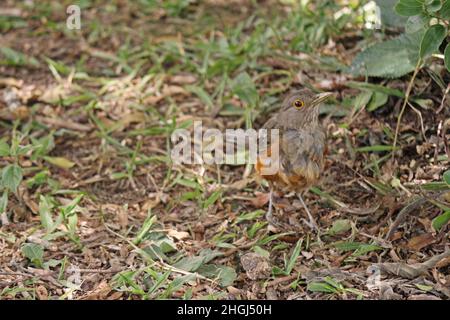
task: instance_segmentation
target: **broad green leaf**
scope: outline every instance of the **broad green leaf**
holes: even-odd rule
[[[444,172],[443,177],[444,182],[445,182],[450,185],[450,170],[446,170],[448,171]]]
[[[54,222],[52,218],[51,210],[52,206],[50,202],[49,202],[47,198],[41,195],[40,198],[39,206],[39,210],[40,220],[42,225],[47,231],[48,232],[52,231],[54,224]]]
[[[365,82],[350,81],[346,83],[346,86],[362,90],[368,90],[372,91],[376,93],[383,93],[387,95],[394,96],[401,98],[404,98],[404,92],[400,91],[401,90],[391,88],[376,84]]]
[[[442,19],[449,20],[450,20],[450,0],[444,0],[440,12],[439,10],[439,15]]]
[[[10,148],[7,142],[3,140],[0,140],[0,156],[3,157],[9,156],[10,152]]]
[[[237,273],[233,268],[226,266],[216,265],[212,264],[208,264],[200,267],[197,271],[200,274],[208,278],[213,279],[218,279],[220,286],[225,287],[229,286],[233,284],[237,277]]]
[[[446,67],[449,72],[450,72],[450,42],[446,47],[444,51],[444,62]]]
[[[238,75],[234,80],[232,84],[232,89],[233,93],[237,95],[240,99],[250,106],[255,107],[258,101],[258,93],[252,79],[246,72],[245,72]]]
[[[205,258],[200,256],[195,256],[191,257],[185,257],[173,265],[174,267],[190,272],[194,272],[198,269],[204,264]]]
[[[212,250],[208,248],[207,249],[203,249],[199,252],[199,256],[204,258],[204,263],[207,263],[211,261],[217,257],[219,257],[225,255],[221,252],[217,250]]]
[[[2,197],[0,199],[0,214],[5,212],[7,208],[8,202],[8,190],[5,189],[3,192]]]
[[[407,17],[400,16],[394,11],[394,7],[398,0],[374,0],[380,9],[380,16],[382,25],[385,26],[395,28],[401,28],[405,25]]]
[[[430,20],[430,18],[423,14],[418,15],[409,17],[405,25],[405,31],[408,33],[412,33],[417,32],[423,29],[425,29],[428,24]]]
[[[367,105],[371,98],[373,93],[370,91],[363,91],[355,97],[354,102],[354,107],[355,111],[357,111],[363,108]]]
[[[64,169],[68,169],[72,168],[75,164],[75,163],[63,157],[51,157],[47,156],[43,158],[48,162],[56,166]]]
[[[417,64],[419,58],[420,42],[423,37],[423,30],[413,33],[405,33],[393,39],[384,42],[378,43],[366,49],[358,54],[353,61],[348,71],[353,74],[358,75],[392,78],[396,78],[404,75],[414,70]]]
[[[423,37],[420,47],[420,58],[424,58],[438,51],[439,47],[446,36],[446,28],[440,24],[436,24],[428,28]]]
[[[436,231],[440,231],[440,229],[448,223],[449,220],[450,222],[450,211],[446,211],[446,212],[438,216],[432,220],[432,226]]]
[[[426,10],[427,12],[431,12],[433,13],[438,11],[442,8],[442,4],[441,0],[427,0],[425,3]]]
[[[31,243],[27,243],[23,245],[21,250],[23,255],[30,260],[30,262],[37,266],[37,267],[41,267],[43,263],[43,258],[44,252],[43,247],[37,244]]]
[[[16,192],[17,188],[22,180],[23,176],[21,167],[15,164],[10,164],[3,168],[2,173],[2,179],[1,184],[6,188],[13,192]]]
[[[328,230],[328,234],[333,236],[334,235],[342,234],[351,229],[351,221],[346,219],[338,219],[333,223],[332,227]]]
[[[399,15],[404,16],[414,16],[420,14],[421,12],[422,14],[424,1],[422,0],[400,0],[395,7],[395,10]]]
[[[367,109],[370,113],[371,112],[383,106],[387,103],[388,99],[388,95],[387,95],[384,93],[379,92],[375,92],[372,96],[372,97],[367,107]]]

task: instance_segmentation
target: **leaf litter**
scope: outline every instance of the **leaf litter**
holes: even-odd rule
[[[324,33],[316,34],[316,28],[293,28],[296,22],[317,24],[317,17],[307,12],[296,11],[288,4],[254,6],[251,1],[239,1],[236,9],[217,0],[190,4],[185,7],[108,2],[115,14],[87,5],[86,12],[97,12],[96,21],[77,35],[50,28],[45,21],[51,21],[64,28],[66,14],[51,1],[43,1],[41,6],[25,7],[8,0],[0,9],[16,12],[26,27],[18,25],[1,34],[1,42],[5,49],[0,53],[0,163],[4,176],[2,182],[0,242],[0,299],[145,299],[166,298],[189,299],[449,299],[450,293],[448,242],[449,201],[448,104],[438,84],[428,84],[428,72],[418,72],[411,100],[416,110],[405,111],[396,149],[392,146],[399,106],[409,79],[375,79],[369,83],[357,75],[346,74],[344,67],[358,51],[357,39],[363,32],[338,26],[332,18],[323,17]],[[169,137],[174,128],[191,128],[195,119],[220,129],[251,125],[258,128],[278,106],[283,92],[288,88],[309,84],[323,90],[336,90],[337,98],[321,110],[321,120],[329,135],[329,155],[323,181],[304,197],[324,233],[318,238],[300,221],[304,214],[291,195],[278,195],[275,204],[280,219],[296,223],[294,229],[272,232],[264,218],[268,189],[243,166],[171,166]],[[387,69],[373,66],[374,75]],[[278,12],[288,16],[284,21],[276,18]],[[39,21],[31,18],[35,15],[47,16]],[[392,152],[402,156],[389,161]],[[194,18],[199,11],[204,13],[197,22]],[[379,275],[373,287],[370,277]]]

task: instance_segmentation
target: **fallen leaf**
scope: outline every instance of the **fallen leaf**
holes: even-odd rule
[[[182,231],[178,231],[173,229],[169,229],[167,232],[168,235],[178,240],[182,240],[190,237],[190,234],[188,232]]]
[[[128,225],[128,212],[126,208],[120,206],[119,208],[118,206],[117,215],[119,224],[122,228],[126,228]]]
[[[192,84],[196,82],[197,81],[197,77],[195,75],[187,73],[185,73],[181,74],[175,75],[169,78],[169,82],[173,84],[183,85],[184,84]]]
[[[242,256],[240,260],[243,268],[246,272],[248,278],[252,280],[265,279],[270,275],[271,270],[268,259],[260,255],[251,252],[246,254]]]
[[[411,250],[419,251],[423,248],[435,242],[435,239],[432,233],[424,233],[409,240],[408,245],[407,243],[407,248]]]
[[[256,196],[250,200],[253,206],[257,208],[260,208],[264,206],[268,203],[269,199],[269,194],[267,193],[256,193],[255,192]]]

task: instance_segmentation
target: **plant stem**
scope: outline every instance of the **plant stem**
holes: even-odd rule
[[[400,112],[397,121],[395,134],[394,139],[392,157],[394,160],[395,156],[395,148],[397,143],[401,120],[406,107],[408,103],[413,84],[416,77],[420,68],[422,61],[420,57],[415,68],[415,69],[406,91],[404,100],[401,111]]]

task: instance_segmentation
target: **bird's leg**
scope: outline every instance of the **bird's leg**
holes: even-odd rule
[[[266,220],[270,222],[273,220],[272,210],[273,208],[273,191],[274,190],[270,189],[269,197],[269,201],[268,210],[266,214]]]
[[[271,187],[269,195],[269,201],[268,210],[265,217],[266,217],[266,219],[269,223],[271,225],[277,228],[283,227],[282,226],[282,224],[273,216],[272,212],[274,208],[273,203],[273,191]]]
[[[303,199],[301,194],[299,192],[298,197],[306,212],[308,216],[309,220],[309,227],[316,230],[318,232],[319,232],[319,228],[315,220],[311,214]]]

